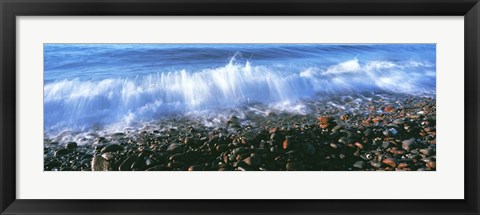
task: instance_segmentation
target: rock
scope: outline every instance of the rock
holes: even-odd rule
[[[142,157],[138,157],[134,163],[132,164],[131,168],[132,170],[141,171],[145,169],[146,167],[146,163],[144,158]]]
[[[117,144],[111,144],[107,145],[101,149],[101,153],[109,152],[113,152],[122,151],[124,148],[121,146]]]
[[[382,143],[382,148],[386,149],[386,148],[390,147],[391,144],[389,143],[391,142],[385,141]]]
[[[424,149],[420,149],[419,152],[423,154],[428,156],[432,154],[433,150],[429,149],[430,148],[426,148]]]
[[[185,144],[191,147],[197,147],[201,145],[202,145],[202,143],[199,139],[195,138],[191,138],[187,137],[184,140],[184,144]]]
[[[45,170],[52,170],[54,168],[59,168],[62,164],[62,162],[58,161],[60,160],[55,159],[49,162],[45,165]]]
[[[108,161],[106,160],[101,156],[94,156],[91,163],[91,167],[92,171],[108,171],[110,165]]]
[[[358,161],[354,163],[353,166],[354,167],[358,168],[359,169],[364,169],[365,165],[365,162],[363,161]]]
[[[98,137],[97,140],[98,145],[99,144],[106,143],[109,141],[104,137]]]
[[[297,171],[297,165],[294,163],[290,163],[290,162],[286,164],[286,170],[289,171]]]
[[[312,144],[308,143],[306,143],[305,145],[304,143],[303,150],[306,153],[304,154],[310,155],[314,155],[316,151],[314,146]]]
[[[398,132],[395,128],[391,128],[384,130],[383,133],[384,136],[389,137],[395,136]]]
[[[370,165],[376,168],[380,168],[382,164],[380,162],[376,162],[372,161],[371,163],[370,161]]]
[[[413,139],[410,139],[402,141],[402,148],[406,150],[406,151],[410,151],[411,150],[415,147],[416,143],[415,138],[411,138]]]
[[[340,143],[345,145],[350,143],[352,141],[348,138],[346,137],[342,137],[337,141]]]
[[[275,133],[278,129],[277,127],[274,127],[269,129],[269,134],[271,134]]]
[[[334,149],[338,148],[338,145],[334,143],[330,143],[330,147],[334,148]]]
[[[432,169],[436,169],[436,162],[432,161],[431,162],[427,162],[426,165],[427,167]]]
[[[232,152],[233,155],[239,155],[243,154],[247,152],[247,149],[243,147],[239,147],[232,150]]]
[[[132,155],[130,156],[122,162],[120,166],[119,165],[119,170],[122,171],[129,171],[133,169],[131,168],[135,161],[137,160],[138,156],[136,155]]]
[[[170,144],[166,150],[168,152],[173,153],[171,154],[175,153],[178,153],[182,151],[183,151],[183,145],[181,144]]]
[[[360,149],[363,149],[364,148],[362,144],[358,142],[354,142],[356,143],[354,145]]]
[[[330,126],[330,123],[331,125],[333,121],[333,117],[325,116],[320,116],[322,117],[317,117],[317,118],[319,122],[320,127],[323,129],[324,129]]]
[[[397,166],[396,161],[392,158],[387,158],[382,161],[384,164],[385,164],[394,168]]]
[[[106,146],[102,144],[98,144],[97,146],[96,144],[94,149],[99,152]]]
[[[384,112],[392,112],[394,109],[394,107],[392,106],[388,106],[384,108]]]
[[[70,150],[66,149],[59,149],[55,151],[54,156],[57,157],[61,157],[70,153]]]
[[[403,150],[395,148],[391,148],[389,151],[390,153],[398,155],[402,155],[406,152]]]
[[[108,161],[114,158],[113,154],[109,152],[105,152],[107,153],[103,153],[102,156],[104,159]]]
[[[175,154],[169,157],[169,160],[172,161],[182,161],[182,162],[187,160],[188,156],[184,153],[179,153]]]
[[[184,163],[180,162],[169,162],[167,165],[168,167],[173,168],[182,168],[184,165]]]
[[[146,160],[145,158],[145,163],[147,166],[151,166],[155,164],[153,163],[155,163],[152,159],[148,158]]]
[[[188,170],[189,171],[199,171],[203,170],[203,167],[199,165],[193,165],[189,167]]]
[[[73,149],[77,148],[77,143],[75,142],[68,142],[66,145],[66,149]]]
[[[401,125],[405,124],[405,121],[402,119],[395,119],[393,122],[394,124]]]
[[[372,135],[373,131],[369,128],[368,128],[363,132],[366,137],[368,137]]]
[[[227,151],[228,149],[228,145],[226,144],[218,144],[215,148],[217,151],[221,153]]]
[[[252,156],[248,157],[242,160],[244,163],[250,166],[254,166],[255,167],[259,165],[260,163],[260,158],[259,158],[256,156]]]
[[[146,169],[146,171],[166,171],[171,170],[170,168],[159,165]]]
[[[336,126],[332,128],[332,132],[334,132],[339,131],[344,128],[342,125],[336,125]]]
[[[291,147],[291,145],[288,139],[289,138],[285,139],[282,145],[285,150]]]

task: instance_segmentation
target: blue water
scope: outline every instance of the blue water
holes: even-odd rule
[[[369,91],[384,91],[407,94],[435,96],[436,84],[436,46],[431,44],[174,44],[44,44],[44,111],[46,131],[69,129],[87,129],[93,126],[106,126],[112,124],[121,124],[127,126],[132,123],[158,120],[165,116],[223,109],[234,109],[243,105],[262,103],[268,105],[288,102],[297,103],[322,96]]]

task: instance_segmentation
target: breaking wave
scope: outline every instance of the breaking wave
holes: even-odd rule
[[[206,69],[195,71],[183,70],[172,72],[150,74],[131,78],[108,78],[101,80],[89,80],[71,79],[59,80],[46,84],[44,88],[45,128],[51,130],[68,127],[84,128],[94,126],[101,126],[116,123],[128,124],[133,122],[146,121],[172,115],[199,112],[224,108],[236,108],[243,105],[256,104],[275,105],[285,103],[298,104],[305,100],[313,99],[317,96],[366,91],[382,91],[411,94],[435,95],[436,86],[435,77],[435,66],[426,62],[406,61],[407,62],[369,61],[363,62],[356,58],[324,68],[318,67],[311,67],[299,69],[280,70],[276,67],[257,65],[251,62],[239,63],[233,57],[229,63],[221,67]]]

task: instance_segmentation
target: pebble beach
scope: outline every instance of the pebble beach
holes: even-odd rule
[[[199,118],[180,115],[160,120],[138,129],[127,129],[110,133],[100,132],[90,132],[80,138],[45,137],[44,142],[44,171],[436,171],[436,101],[433,97],[383,92],[365,92],[322,97],[304,102],[307,113],[299,113],[283,111],[260,111],[268,109],[259,105],[239,113],[231,113],[220,119]]]

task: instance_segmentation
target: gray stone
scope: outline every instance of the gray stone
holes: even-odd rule
[[[108,171],[110,166],[109,162],[102,157],[100,156],[94,156],[91,163],[92,167],[92,171]]]

